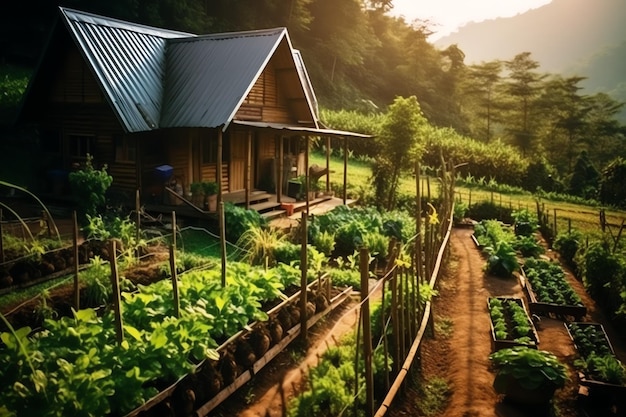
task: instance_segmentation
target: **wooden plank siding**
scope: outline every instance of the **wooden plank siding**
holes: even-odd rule
[[[293,121],[288,108],[284,102],[280,98],[280,93],[276,75],[275,64],[271,61],[261,75],[240,107],[235,116],[235,120],[257,121],[261,121],[276,123],[288,123]]]

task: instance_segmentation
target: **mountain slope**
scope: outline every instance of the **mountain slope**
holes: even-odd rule
[[[626,30],[622,27],[626,16],[626,0],[554,0],[549,4],[513,17],[495,19],[466,25],[458,31],[435,42],[435,46],[441,49],[456,43],[466,55],[465,63],[471,64],[498,59],[509,60],[520,52],[532,52],[532,58],[540,63],[540,70],[545,72],[585,76],[589,78],[581,83],[588,93],[607,92],[614,98],[621,101],[626,100]],[[626,122],[626,111],[621,119]]]

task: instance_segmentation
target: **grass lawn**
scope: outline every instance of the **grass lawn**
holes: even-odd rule
[[[539,201],[550,216],[550,222],[553,223],[556,211],[557,232],[567,231],[569,227],[597,236],[601,235],[599,216],[600,208],[570,203],[553,201],[543,199]],[[492,201],[497,204],[517,210],[525,208],[536,214],[537,202],[537,197],[529,192],[514,194],[503,194],[472,188],[456,186],[456,199],[467,204],[485,201]],[[348,163],[348,188],[357,190],[363,188],[367,190],[371,188],[371,179],[372,171],[369,163],[350,159]],[[333,154],[330,159],[331,181],[339,184],[343,183],[343,158]],[[622,221],[626,220],[626,212],[618,210],[610,210],[605,211],[607,223],[614,225],[612,233],[616,234]],[[431,196],[437,196],[439,192],[439,183],[438,179],[423,177],[420,186],[425,195],[430,186]],[[401,180],[400,192],[414,195],[416,187],[414,177],[406,176]],[[326,158],[324,153],[312,152],[309,158],[311,164],[326,165]]]

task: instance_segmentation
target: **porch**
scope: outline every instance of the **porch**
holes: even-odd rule
[[[278,202],[278,196],[263,190],[254,190],[249,193],[249,197],[247,200],[245,190],[222,194],[222,201],[245,207],[248,200],[250,210],[255,210],[274,225],[281,228],[288,228],[296,224],[308,207],[308,214],[321,215],[344,203],[344,199],[326,195],[307,200],[299,201],[294,198],[285,195],[281,195],[281,202]],[[174,210],[179,218],[202,219],[216,219],[216,212],[209,211],[195,205],[190,201],[180,196],[170,189],[166,188],[170,196],[170,204],[162,203],[150,203],[145,205],[144,210],[156,216],[161,215],[169,215]],[[351,206],[355,204],[356,200],[347,199],[344,204]]]

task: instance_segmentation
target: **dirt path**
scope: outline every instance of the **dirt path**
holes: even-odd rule
[[[421,354],[422,373],[427,381],[435,376],[447,380],[452,392],[448,406],[438,417],[542,417],[536,410],[525,412],[502,401],[492,388],[494,378],[488,358],[491,351],[490,320],[487,308],[487,299],[491,296],[509,296],[526,298],[517,278],[504,279],[491,276],[483,271],[485,260],[471,238],[472,229],[453,229],[451,240],[451,256],[438,288],[440,295],[433,300],[434,322],[452,322],[452,331],[448,334],[435,330],[434,338],[425,339]],[[276,359],[267,371],[268,377],[258,379],[254,386],[230,399],[228,405],[214,411],[210,416],[269,417],[284,416],[286,402],[298,388],[306,369],[317,362],[317,356],[340,335],[354,328],[357,319],[353,302],[338,314],[342,317],[335,323],[331,318],[325,325],[314,328],[312,346],[298,358],[285,352]],[[576,402],[578,387],[573,366],[575,350],[561,320],[543,317],[537,325],[541,349],[555,353],[569,367],[571,379],[563,389],[557,391],[556,398],[557,409],[562,417],[582,417]],[[604,323],[618,355],[623,361],[624,346],[620,339],[611,337],[614,332],[592,300],[584,291],[581,283],[568,273],[568,279],[588,307],[589,313],[585,320]],[[405,397],[393,405],[386,415],[393,417],[420,416],[419,409],[416,404],[420,397],[414,388],[409,388]]]
[[[435,320],[447,319],[453,321],[453,331],[447,339],[438,336],[426,342],[424,348],[423,370],[427,377],[438,376],[448,379],[452,392],[449,405],[440,416],[449,417],[497,416],[502,417],[528,417],[537,415],[523,412],[501,401],[492,388],[494,376],[490,369],[488,357],[491,351],[490,321],[487,308],[487,297],[492,296],[506,296],[525,297],[517,279],[504,279],[490,276],[483,271],[485,260],[471,239],[472,229],[454,229],[451,240],[452,259],[447,272],[440,283],[440,295],[434,302]],[[572,365],[575,352],[562,321],[543,317],[538,326],[540,348],[554,353],[569,365],[573,380],[557,393],[557,404],[563,416],[574,417],[578,416],[575,404],[577,390]]]

